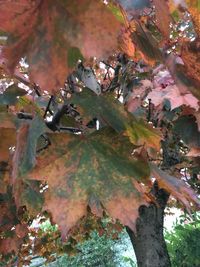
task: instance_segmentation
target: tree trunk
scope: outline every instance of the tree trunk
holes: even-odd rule
[[[171,266],[169,257],[166,245],[163,234],[164,211],[167,201],[170,195],[162,189],[158,189],[157,183],[154,184],[152,191],[157,201],[157,206],[155,203],[151,203],[148,207],[144,206],[140,206],[139,211],[139,216],[136,223],[136,232],[134,233],[131,229],[127,227],[127,231],[131,240],[137,259],[138,267],[169,267]]]

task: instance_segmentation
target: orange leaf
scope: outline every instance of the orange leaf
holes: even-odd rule
[[[42,90],[46,90],[52,93],[57,91],[64,85],[67,75],[79,59],[94,57],[103,57],[107,55],[118,48],[117,40],[121,24],[107,6],[100,1],[87,0],[77,1],[79,0],[69,1],[52,0],[40,1],[19,0],[13,1],[1,1],[0,6],[0,13],[2,14],[0,20],[0,29],[9,33],[7,46],[4,50],[5,62],[9,70],[13,72],[21,57],[26,56],[30,67],[30,78],[42,88]]]
[[[161,170],[157,167],[155,165],[151,165],[151,172],[153,177],[157,179],[158,183],[160,188],[162,188],[166,190],[170,193],[177,199],[181,202],[182,202],[184,206],[188,209],[188,212],[191,208],[191,202],[195,203],[196,205],[200,207],[200,202],[195,194],[195,192],[191,189],[182,181],[172,176]]]

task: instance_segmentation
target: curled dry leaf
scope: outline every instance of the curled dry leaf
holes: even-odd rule
[[[1,15],[0,22],[0,29],[9,34],[7,45],[3,51],[7,68],[13,72],[21,57],[26,56],[30,67],[30,76],[31,80],[40,85],[41,89],[54,93],[64,85],[67,75],[79,59],[94,57],[104,57],[118,48],[117,41],[121,25],[121,23],[102,1],[85,0],[81,1],[76,0],[72,2],[68,1],[49,0],[45,1],[37,0],[38,1],[23,0],[11,1],[0,1],[0,11]]]
[[[182,181],[172,176],[161,170],[156,166],[152,164],[151,165],[151,171],[152,177],[156,178],[158,182],[160,188],[162,188],[166,190],[182,203],[190,212],[191,208],[191,204],[190,203],[192,202],[200,208],[200,202],[197,197],[194,191],[190,188]]]

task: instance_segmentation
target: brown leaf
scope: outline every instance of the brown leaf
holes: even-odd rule
[[[28,233],[28,229],[26,224],[17,224],[15,228],[15,232],[17,236],[17,237],[22,238],[24,238]]]
[[[153,2],[155,6],[156,23],[158,28],[161,32],[166,38],[169,38],[170,29],[170,25],[171,19],[169,11],[169,7],[166,0],[153,0]]]
[[[10,181],[10,166],[8,162],[3,161],[1,162],[0,163],[0,194],[3,194],[7,192],[7,186],[9,185]]]
[[[69,200],[57,195],[54,189],[52,188],[45,193],[45,203],[43,209],[48,211],[51,212],[52,216],[54,222],[58,224],[61,231],[61,235],[63,240],[66,239],[68,233],[70,229],[74,227],[79,220],[80,219],[87,213],[87,196],[84,196],[76,200],[76,199]]]
[[[131,36],[131,32],[128,30],[124,29],[119,39],[119,46],[122,51],[131,58],[134,59],[135,55],[135,46],[132,40]]]
[[[181,58],[176,57],[176,56],[171,53],[165,60],[165,64],[166,64],[170,72],[170,73],[179,89],[180,93],[183,94],[187,94],[189,90],[196,98],[200,99],[200,95],[198,85],[199,87],[199,83],[196,80],[192,78],[192,70],[190,65],[190,72],[188,75],[187,70]]]
[[[4,120],[1,115],[3,115],[4,114],[0,114],[0,153],[0,162],[7,162],[9,159],[11,154],[9,149],[10,149],[15,146],[16,140],[16,132],[15,127],[12,121],[8,120]]]
[[[72,2],[67,1],[49,0],[43,1],[39,0],[35,1],[25,0],[12,1],[1,1],[0,6],[0,12],[2,15],[0,21],[0,29],[9,33],[8,43],[6,48],[4,48],[4,55],[6,59],[6,64],[8,69],[13,72],[21,57],[26,56],[30,67],[30,76],[31,80],[40,85],[41,88],[50,92],[54,92],[58,90],[62,87],[71,68],[73,68],[77,61],[83,57],[87,59],[94,56],[99,57],[107,56],[112,51],[118,49],[117,40],[121,24],[110,10],[101,1],[85,0],[80,1],[76,0]]]
[[[136,220],[138,216],[138,209],[140,206],[141,205],[146,204],[147,206],[147,203],[141,199],[139,199],[137,200],[134,195],[133,193],[132,196],[130,196],[127,198],[120,196],[122,195],[117,195],[112,199],[105,205],[106,209],[111,216],[116,219],[120,219],[121,223],[125,225],[130,227],[134,232],[135,230],[135,228]],[[117,205],[115,204],[118,203]]]
[[[191,157],[200,157],[200,148],[198,147],[192,147],[189,152],[188,152],[186,156]]]
[[[23,240],[19,239],[16,235],[14,237],[2,238],[0,238],[0,253],[2,253],[4,255],[14,252],[17,253],[22,241]]]
[[[192,17],[192,21],[196,32],[199,37],[200,37],[200,9],[199,1],[197,0],[186,0],[186,1],[188,8],[189,11]]]
[[[156,178],[158,182],[160,188],[162,188],[166,190],[171,194],[177,199],[181,202],[182,202],[185,207],[189,210],[191,209],[191,202],[195,203],[199,208],[200,206],[200,202],[197,197],[194,191],[187,186],[184,182],[172,176],[161,170],[156,166],[155,165],[151,165],[151,171],[152,177]]]
[[[184,63],[184,67],[187,77],[191,78],[193,81],[194,79],[194,81],[198,88],[199,87],[200,81],[200,60],[199,62],[200,54],[200,39],[196,39],[195,41],[186,43],[182,45],[181,57]],[[200,19],[200,14],[199,16],[199,21]]]
[[[198,130],[200,133],[200,110],[199,112],[195,112],[194,115],[196,119],[196,122],[198,126]]]

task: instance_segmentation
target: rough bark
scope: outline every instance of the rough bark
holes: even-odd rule
[[[163,230],[164,210],[169,196],[167,192],[162,189],[158,189],[157,183],[155,183],[152,192],[156,198],[157,204],[153,203],[148,207],[142,205],[139,209],[139,216],[136,223],[136,231],[135,233],[127,227],[127,231],[133,245],[137,259],[138,267],[169,267],[171,266],[169,257],[166,245],[163,234]]]

